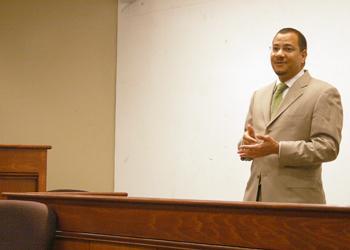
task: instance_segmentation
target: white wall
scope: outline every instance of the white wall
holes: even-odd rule
[[[349,97],[348,84],[350,32],[348,28],[350,3],[346,1],[294,1],[252,0],[248,1],[218,0],[150,0],[124,1],[119,3],[118,33],[116,135],[116,190],[128,192],[132,196],[232,200],[241,200],[249,173],[250,163],[240,161],[236,154],[236,145],[242,134],[244,121],[252,91],[276,79],[269,62],[269,47],[276,32],[283,27],[294,27],[304,32],[309,44],[309,54],[306,67],[313,76],[330,82],[338,88],[342,94],[345,116],[341,151],[337,160],[324,165],[323,179],[329,204],[350,204],[350,189],[348,183],[350,172],[348,165],[350,157],[347,153],[349,146]]]

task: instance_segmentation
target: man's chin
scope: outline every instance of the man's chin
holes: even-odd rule
[[[273,67],[273,69],[276,75],[281,76],[285,75],[287,72],[288,71],[284,70]]]

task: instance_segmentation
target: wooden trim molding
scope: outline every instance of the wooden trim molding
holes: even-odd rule
[[[148,239],[122,236],[106,235],[95,234],[75,232],[66,232],[56,231],[56,239],[61,240],[75,240],[88,242],[99,243],[105,243],[117,245],[127,245],[137,247],[144,247],[153,249],[157,249],[161,248],[166,249],[196,249],[200,250],[213,249],[221,250],[244,249],[248,249],[246,248],[234,247],[226,246],[212,245],[195,243],[181,242],[170,241],[153,239]]]
[[[12,144],[0,144],[0,149],[34,149],[47,150],[52,148],[51,146],[47,145],[28,145]]]

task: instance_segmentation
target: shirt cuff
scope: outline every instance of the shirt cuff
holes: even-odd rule
[[[281,141],[277,144],[279,144],[279,147],[278,158],[280,158],[281,151],[281,147],[282,145]]]

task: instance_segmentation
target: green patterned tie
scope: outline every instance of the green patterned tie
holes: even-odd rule
[[[282,82],[278,84],[276,89],[274,93],[272,98],[271,109],[271,117],[273,116],[278,109],[282,100],[284,90],[285,90],[289,87],[284,83]]]

